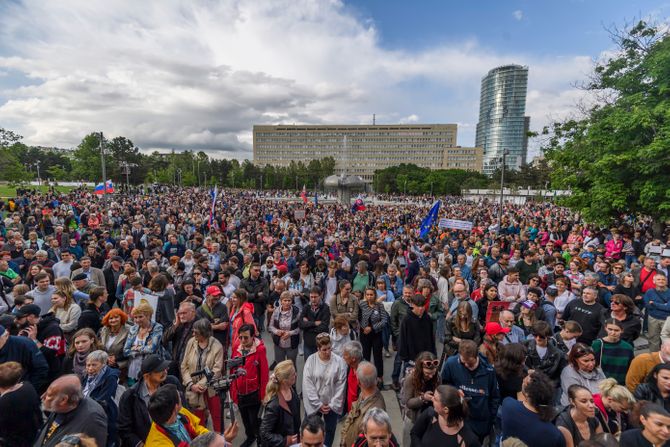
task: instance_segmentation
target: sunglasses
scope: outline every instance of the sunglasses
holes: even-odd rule
[[[323,333],[319,333],[316,337],[317,340],[322,339],[330,336],[329,335],[329,334],[325,332],[321,332]]]
[[[535,334],[534,337],[541,339],[546,339],[547,337],[543,335]]]
[[[425,368],[432,369],[437,368],[438,364],[439,364],[439,360],[435,359],[436,360],[424,360],[423,363],[423,367]]]

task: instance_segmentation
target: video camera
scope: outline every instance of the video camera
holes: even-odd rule
[[[233,381],[238,378],[246,375],[246,370],[242,367],[246,360],[246,355],[232,359],[230,359],[225,361],[223,367],[225,372],[223,376],[218,378],[214,378],[214,372],[207,367],[204,368],[191,374],[192,377],[199,377],[203,376],[206,378],[208,387],[212,387],[217,393],[222,391],[225,392],[229,390]],[[235,368],[234,372],[230,371]]]

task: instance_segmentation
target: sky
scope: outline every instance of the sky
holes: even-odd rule
[[[253,124],[371,124],[374,113],[378,124],[413,123],[458,123],[458,145],[474,146],[481,78],[492,68],[511,63],[530,67],[526,114],[531,117],[531,130],[540,131],[546,124],[579,114],[577,106],[587,94],[575,86],[587,79],[594,63],[615,51],[608,29],[620,28],[642,18],[666,25],[670,11],[670,2],[645,0],[422,0],[126,0],[0,0],[0,126],[20,133],[27,144],[71,148],[90,132],[103,131],[108,137],[125,136],[144,150],[202,150],[216,157],[251,159]],[[538,153],[539,141],[531,142],[531,157]]]

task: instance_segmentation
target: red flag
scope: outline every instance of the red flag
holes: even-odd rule
[[[303,188],[301,193],[300,196],[305,204],[308,202],[306,189],[306,185],[303,185]]]

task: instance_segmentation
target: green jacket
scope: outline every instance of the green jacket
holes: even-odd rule
[[[410,305],[401,297],[394,302],[391,308],[391,312],[390,321],[393,337],[396,342],[399,336],[400,326],[402,321],[410,309]]]

